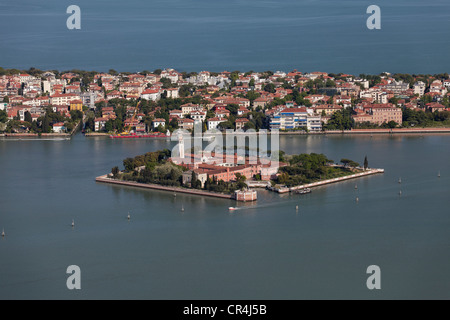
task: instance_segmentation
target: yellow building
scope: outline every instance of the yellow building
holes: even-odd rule
[[[74,100],[70,102],[70,111],[74,110],[78,110],[83,111],[83,107],[82,102],[81,100]]]

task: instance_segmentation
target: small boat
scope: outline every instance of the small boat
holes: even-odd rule
[[[359,198],[357,196],[356,198],[356,202],[359,202]]]
[[[440,174],[440,170],[438,173],[438,177],[439,179],[441,175]]]
[[[305,194],[310,193],[313,191],[309,188],[303,188],[305,189],[300,189],[295,191],[296,194]]]
[[[402,191],[400,189],[399,194],[400,195],[402,195]]]
[[[399,178],[398,183],[401,184],[402,182],[401,178]]]
[[[73,229],[74,226],[74,220],[72,220],[72,224],[71,225]]]
[[[181,211],[184,212],[184,207],[182,205]]]
[[[130,213],[128,213],[127,218],[129,221],[131,217],[130,218]]]
[[[3,228],[2,233],[2,237],[5,237],[5,233]]]
[[[355,187],[353,188],[358,189],[358,187],[355,183]]]
[[[232,211],[237,210],[237,208],[235,207],[229,207],[229,210]]]
[[[298,204],[296,207],[296,210],[298,210],[299,206],[298,208]]]

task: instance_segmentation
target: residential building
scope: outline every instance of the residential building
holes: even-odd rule
[[[66,127],[65,129],[64,124],[63,122],[57,122],[59,123],[54,123],[53,126],[53,132],[58,133],[66,132],[65,131]]]
[[[54,105],[70,105],[70,102],[74,100],[80,100],[80,96],[76,94],[72,93],[69,93],[65,94],[55,94],[50,97],[51,104]]]
[[[181,118],[179,119],[178,120],[178,124],[179,128],[187,130],[192,130],[195,122],[193,119],[185,118]]]
[[[320,115],[314,115],[313,109],[308,109],[305,107],[300,107],[296,108],[286,108],[280,111],[273,114],[270,120],[270,129],[291,130],[305,129],[312,131],[321,131],[322,127],[321,128],[322,124]]]
[[[94,123],[95,131],[97,131],[97,132],[105,129],[105,125],[108,120],[109,119],[105,118],[101,117],[102,118],[96,118],[94,119]]]
[[[146,90],[142,92],[141,97],[143,99],[154,101],[156,101],[160,99],[161,98],[161,94],[160,94],[159,90],[150,89],[146,89]]]
[[[70,111],[75,110],[83,111],[83,105],[81,100],[72,100],[70,103]]]
[[[194,111],[190,113],[191,118],[195,121],[205,121],[206,117],[206,113],[201,111]]]
[[[160,124],[163,128],[165,126],[166,120],[161,118],[156,118],[158,119],[154,119],[152,123],[153,127],[153,129],[157,129],[159,126]]]
[[[226,119],[217,117],[215,117],[207,120],[207,126],[208,130],[216,129],[218,125],[222,122],[226,121]]]
[[[249,122],[250,121],[246,118],[237,118],[235,122],[236,124],[236,130],[244,129],[245,124]]]

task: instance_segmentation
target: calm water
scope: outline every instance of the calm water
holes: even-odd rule
[[[81,7],[81,30],[67,30],[66,25],[66,9],[74,1],[64,0],[0,0],[0,66],[19,68],[37,67],[43,69],[57,69],[64,70],[75,68],[106,71],[111,68],[130,72],[170,67],[183,71],[264,70],[292,70],[361,73],[399,72],[406,73],[441,73],[450,71],[449,51],[450,5],[449,0],[376,0],[246,0],[215,1],[207,0],[99,0],[93,1],[79,0],[74,3]],[[382,16],[382,30],[367,30],[366,21],[369,16],[366,12],[367,7],[373,4],[380,5]]]
[[[323,152],[336,161],[346,157],[362,162],[367,154],[370,166],[386,168],[385,174],[315,189],[309,196],[281,195],[260,191],[258,203],[241,205],[242,209],[230,214],[227,209],[232,201],[171,194],[94,183],[94,177],[105,173],[127,157],[170,146],[166,140],[123,141],[97,138],[86,138],[79,134],[70,141],[22,141],[0,140],[0,228],[4,228],[7,236],[0,240],[0,299],[21,298],[39,299],[56,298],[70,299],[74,298],[215,299],[388,298],[450,298],[450,215],[448,209],[450,202],[450,136],[377,136],[281,137],[280,146],[288,153]],[[381,266],[382,290],[375,292],[366,289],[366,268],[373,264]],[[81,267],[81,290],[69,291],[66,287],[66,267],[73,264]],[[125,217],[131,211],[131,222]],[[402,185],[396,182],[401,175]],[[73,218],[76,228],[70,227]]]

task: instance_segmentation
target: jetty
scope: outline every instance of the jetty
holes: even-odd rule
[[[306,189],[321,186],[334,183],[362,177],[382,173],[384,173],[384,169],[369,169],[362,172],[354,174],[336,178],[324,180],[288,188],[289,187],[283,187],[277,188],[273,187],[267,188],[271,191],[279,193],[284,193],[294,192],[298,190]]]

